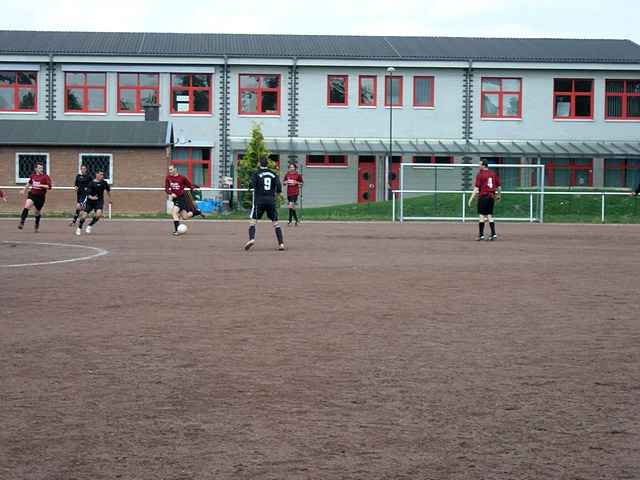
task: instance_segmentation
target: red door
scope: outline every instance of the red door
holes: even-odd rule
[[[358,164],[358,203],[376,202],[376,161],[375,156],[360,156]]]
[[[398,190],[400,185],[400,165],[403,157],[397,156],[393,156],[391,166],[391,180],[390,184],[391,190]]]

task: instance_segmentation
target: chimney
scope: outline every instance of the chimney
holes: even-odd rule
[[[159,121],[159,109],[160,105],[158,104],[152,104],[150,105],[146,105],[143,107],[145,115],[145,121]]]

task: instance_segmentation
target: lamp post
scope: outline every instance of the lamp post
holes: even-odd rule
[[[392,156],[393,149],[392,145],[393,137],[393,114],[392,116],[393,108],[393,74],[395,71],[395,67],[387,67],[388,85],[388,93],[389,97],[388,101],[389,105],[389,152],[387,160],[386,169],[387,200],[391,200],[393,195],[391,186],[392,178]]]

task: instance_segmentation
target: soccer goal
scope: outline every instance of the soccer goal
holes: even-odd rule
[[[477,218],[475,203],[470,209],[467,204],[474,187],[475,177],[479,170],[480,164],[435,164],[401,163],[399,170],[399,189],[393,191],[393,221],[464,221]],[[544,222],[544,164],[490,164],[489,168],[498,174],[502,185],[502,200],[496,203],[495,218],[502,221],[527,222]]]

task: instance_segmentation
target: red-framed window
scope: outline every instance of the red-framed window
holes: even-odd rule
[[[385,107],[394,106],[403,106],[403,76],[391,76],[387,75],[385,78]]]
[[[100,72],[93,73],[71,72],[66,72],[65,77],[65,112],[98,113],[106,113],[106,73]]]
[[[280,115],[281,77],[279,74],[239,74],[239,86],[238,111],[240,115]]]
[[[497,118],[518,119],[522,118],[522,78],[500,78],[486,77],[481,79],[481,118]]]
[[[605,159],[604,187],[633,188],[640,184],[640,158],[635,159]]]
[[[542,162],[545,166],[545,182],[547,186],[566,187],[591,187],[593,184],[593,159],[565,159],[557,158],[555,159],[542,159]]]
[[[555,119],[593,119],[593,79],[554,79],[554,106],[553,114]]]
[[[143,113],[143,107],[149,105],[157,105],[159,101],[159,74],[155,73],[118,73],[118,112],[123,113]]]
[[[454,157],[450,156],[413,156],[413,163],[420,164],[449,164],[454,163]]]
[[[605,85],[606,94],[605,109],[605,119],[630,120],[640,120],[640,80],[606,80]]]
[[[305,165],[308,167],[348,167],[348,159],[347,155],[339,154],[334,155],[307,155]]]
[[[434,107],[435,100],[434,89],[434,76],[413,76],[413,107]]]
[[[210,114],[212,111],[212,76],[209,74],[171,74],[171,114]]]
[[[0,112],[37,112],[37,72],[19,71],[0,71]]]
[[[211,187],[211,174],[212,170],[211,157],[211,148],[181,147],[173,149],[171,164],[175,166],[178,171],[192,182],[203,187]]]
[[[327,80],[327,106],[348,106],[348,75],[328,75]]]
[[[377,76],[373,75],[360,75],[359,78],[358,105],[362,107],[377,107]]]

